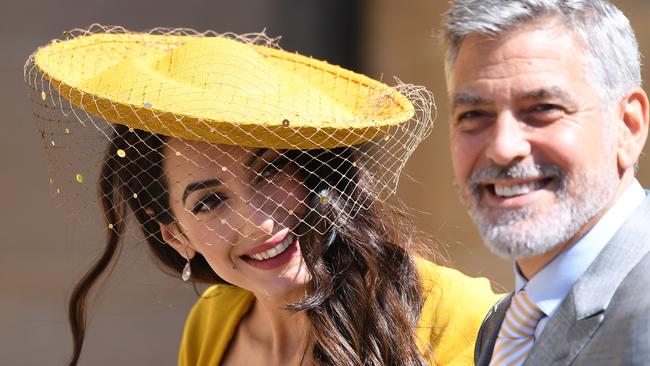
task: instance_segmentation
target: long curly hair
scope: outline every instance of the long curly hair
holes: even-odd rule
[[[310,333],[313,340],[313,363],[321,365],[426,365],[427,361],[418,349],[415,330],[423,304],[423,294],[417,268],[411,253],[414,229],[410,220],[391,206],[372,200],[372,196],[362,189],[368,174],[356,166],[353,149],[344,147],[328,150],[285,152],[301,168],[303,183],[312,193],[327,190],[329,200],[325,206],[316,195],[308,198],[308,211],[304,219],[308,227],[318,227],[324,230],[302,230],[300,244],[306,267],[311,276],[305,296],[299,303],[287,304],[287,309],[305,312],[311,324]],[[69,321],[73,338],[73,352],[70,365],[76,365],[81,353],[86,331],[88,296],[98,280],[107,276],[118,259],[129,211],[134,215],[145,236],[151,252],[164,271],[178,277],[186,263],[185,259],[163,240],[159,225],[172,223],[175,219],[170,209],[162,162],[166,137],[118,125],[110,142],[99,180],[99,195],[107,224],[111,223],[104,252],[77,284],[69,301]],[[225,283],[212,269],[202,255],[197,253],[191,261],[193,281],[210,284]],[[369,205],[355,206],[351,201],[373,202]],[[342,199],[343,194],[358,200]],[[119,149],[121,154],[122,158],[116,158]]]

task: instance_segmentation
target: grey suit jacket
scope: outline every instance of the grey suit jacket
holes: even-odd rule
[[[626,365],[650,365],[650,196],[646,190],[646,198],[641,205],[623,225],[575,285],[548,322],[525,361],[524,366],[571,365],[607,366]],[[493,307],[482,324],[475,347],[475,363],[479,366],[488,366],[498,332],[511,299],[511,293]]]

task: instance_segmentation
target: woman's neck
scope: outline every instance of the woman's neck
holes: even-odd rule
[[[304,311],[296,312],[283,308],[288,302],[260,296],[256,296],[249,312],[240,325],[242,334],[257,345],[256,349],[267,354],[270,365],[280,364],[291,365],[299,365],[302,359],[311,353],[307,349],[309,345],[310,322]]]

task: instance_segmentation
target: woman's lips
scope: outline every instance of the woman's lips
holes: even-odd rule
[[[276,246],[286,238],[290,233],[289,228],[284,228],[265,241],[263,244],[250,248],[245,252],[240,255],[245,256],[250,256],[267,251],[272,248]]]
[[[265,251],[254,253],[255,254],[241,256],[242,260],[252,266],[261,269],[272,269],[280,267],[288,263],[299,250],[298,237],[292,234],[287,234],[284,239],[275,246]]]
[[[284,239],[271,248],[262,252],[259,252],[252,254],[247,255],[247,257],[258,260],[263,260],[271,258],[276,256],[281,253],[288,248],[292,241],[294,236],[291,234],[287,234]]]

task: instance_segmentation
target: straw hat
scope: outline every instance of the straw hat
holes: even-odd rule
[[[96,33],[87,31],[65,40],[53,42],[39,49],[33,56],[33,65],[60,95],[77,107],[105,120],[135,128],[174,137],[244,146],[301,149],[328,148],[358,144],[386,134],[389,128],[409,121],[414,115],[414,107],[404,95],[382,83],[345,69],[308,57],[274,48],[272,44],[255,44],[245,39],[220,35],[176,32],[131,33],[118,31]]]
[[[55,40],[35,51],[27,60],[24,72],[49,165],[51,190],[66,213],[84,224],[97,225],[96,214],[102,209],[97,196],[97,182],[105,182],[107,173],[127,170],[138,164],[163,166],[163,161],[149,161],[152,149],[172,165],[175,157],[196,170],[220,174],[225,167],[216,165],[215,156],[227,156],[232,162],[242,158],[231,147],[261,148],[275,151],[277,156],[296,153],[310,155],[311,165],[298,167],[302,173],[318,177],[319,181],[302,204],[315,197],[317,201],[324,191],[335,189],[352,213],[376,200],[383,201],[395,192],[401,171],[417,146],[431,131],[434,107],[431,94],[423,87],[398,83],[392,87],[340,67],[279,49],[277,41],[262,34],[221,34],[180,29],[157,28],[145,33],[128,31],[123,28],[95,25],[65,33],[65,39]],[[143,199],[153,177],[144,176],[113,183],[127,190],[136,189],[131,194],[110,198],[115,205]],[[351,166],[347,168],[334,168],[336,177],[309,170],[330,165],[333,157]],[[164,136],[176,138],[186,148],[172,147]],[[357,186],[365,195],[348,194],[347,187]],[[120,223],[113,221],[106,224],[110,228]],[[355,169],[360,174],[350,174],[347,169]],[[327,204],[327,197],[322,197],[321,204]]]

